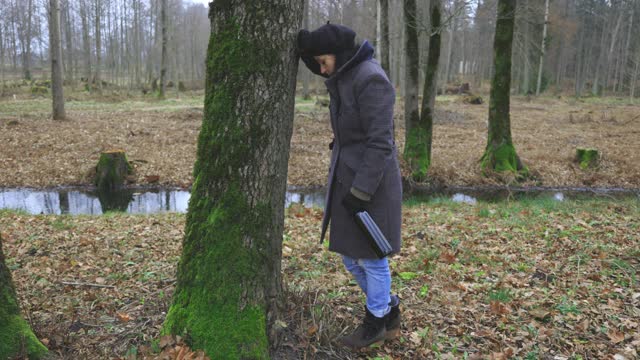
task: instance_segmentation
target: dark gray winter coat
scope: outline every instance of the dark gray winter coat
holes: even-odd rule
[[[330,223],[330,250],[355,258],[377,258],[362,231],[342,204],[342,200],[352,187],[372,196],[367,209],[389,241],[394,253],[399,252],[401,244],[401,211],[402,187],[394,135],[393,112],[395,100],[395,90],[378,62],[372,59],[373,49],[365,40],[354,56],[325,82],[330,94],[330,115],[334,138],[328,181],[328,188],[321,235],[321,242]],[[314,64],[303,58],[312,71]]]

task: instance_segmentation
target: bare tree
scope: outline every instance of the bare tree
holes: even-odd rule
[[[442,15],[442,8],[440,0],[430,0],[428,9],[430,23],[429,32],[429,42],[425,72],[423,96],[421,110],[418,123],[412,124],[405,146],[405,156],[411,168],[412,178],[418,181],[423,181],[426,177],[428,169],[431,163],[431,154],[433,130],[434,109],[437,90],[437,77],[439,64],[441,45]]]
[[[87,7],[86,0],[80,0],[80,14],[82,25],[83,48],[84,56],[85,67],[84,72],[85,73],[84,78],[89,88],[91,87],[91,47],[89,33],[89,21],[88,17],[89,15]]]
[[[102,0],[95,0],[94,6],[95,8],[95,24],[96,58],[96,67],[95,72],[94,81],[96,88],[100,91],[102,87],[101,72],[101,59],[102,53],[101,32],[102,26],[101,22],[102,6]]]
[[[160,99],[165,97],[166,78],[167,70],[167,36],[168,38],[167,29],[168,25],[167,20],[167,0],[162,0],[161,5],[162,46],[161,59],[160,83],[159,94]]]
[[[54,120],[64,120],[66,116],[65,113],[65,107],[63,91],[62,58],[60,24],[60,5],[59,0],[49,0],[49,43],[51,58],[51,76],[52,80],[51,84],[52,94],[52,116]]]
[[[545,15],[544,20],[542,41],[540,51],[540,55],[538,73],[536,89],[536,95],[539,96],[541,88],[543,67],[547,38],[547,29],[549,14],[549,0],[545,0]]]
[[[385,72],[390,76],[390,64],[389,60],[390,52],[389,27],[389,0],[378,0],[378,18],[380,37],[380,42],[378,43],[378,47],[380,55],[380,59],[381,65]]]
[[[510,125],[510,97],[512,50],[515,18],[516,0],[498,0],[497,18],[494,42],[494,75],[492,80],[489,109],[488,132],[487,146],[481,160],[482,168],[502,172],[506,171],[525,176],[528,170],[521,162],[516,152],[512,141]]]
[[[418,42],[417,19],[416,20],[417,9],[416,0],[403,0],[403,5],[405,24],[405,45],[404,50],[406,59],[404,81],[404,96],[405,134],[405,144],[409,144],[411,141],[410,135],[419,122],[418,94],[419,72],[419,55]],[[412,147],[405,146],[405,158],[411,154],[406,151]]]

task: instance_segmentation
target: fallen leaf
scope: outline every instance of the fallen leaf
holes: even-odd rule
[[[537,308],[529,311],[529,314],[535,318],[539,320],[543,320],[547,319],[550,315],[550,312],[547,310],[541,308]]]
[[[446,252],[442,252],[439,258],[442,261],[448,264],[451,264],[456,262],[456,258],[455,254],[448,252],[444,251]]]
[[[625,337],[623,333],[614,329],[610,329],[608,333],[607,334],[611,341],[615,344],[619,343],[623,341]]]
[[[307,335],[309,336],[313,336],[318,330],[318,327],[314,325],[315,326],[311,326],[307,331]]]
[[[129,314],[123,313],[116,313],[116,315],[121,322],[127,322],[132,320],[133,319]]]
[[[498,301],[492,301],[490,304],[491,312],[495,314],[501,315],[506,314],[510,312],[509,308],[504,304]]]
[[[160,348],[163,349],[166,347],[170,347],[176,344],[175,339],[170,335],[165,335],[160,338],[159,345]]]

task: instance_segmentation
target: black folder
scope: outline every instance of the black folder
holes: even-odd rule
[[[355,214],[355,220],[369,240],[373,249],[377,256],[381,259],[387,256],[392,252],[392,248],[385,236],[367,211],[362,211]]]

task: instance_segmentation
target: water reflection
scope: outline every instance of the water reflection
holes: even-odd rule
[[[134,190],[130,189],[108,194],[101,194],[94,190],[78,189],[41,190],[29,189],[0,189],[0,209],[8,209],[25,211],[31,214],[67,214],[78,215],[82,214],[99,215],[109,211],[114,211],[138,214],[150,214],[164,212],[176,212],[183,213],[187,211],[190,193],[184,190]],[[300,203],[308,207],[317,206],[321,207],[324,203],[324,190],[314,192],[287,192],[285,200],[286,207],[293,203]]]

